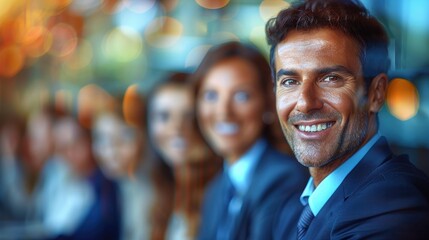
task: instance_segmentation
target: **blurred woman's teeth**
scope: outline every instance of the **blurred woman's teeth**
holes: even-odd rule
[[[220,134],[226,134],[224,135],[234,134],[238,132],[238,124],[232,123],[227,123],[223,122],[221,123],[217,123],[215,126],[215,131]]]
[[[172,147],[177,148],[185,148],[187,144],[186,140],[184,138],[180,137],[176,137],[172,139],[170,143]]]

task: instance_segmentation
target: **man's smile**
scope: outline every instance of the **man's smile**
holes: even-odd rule
[[[300,130],[298,131],[309,132],[319,132],[327,129],[333,126],[336,123],[331,121],[332,122],[328,122],[313,124],[309,123],[305,124],[299,124],[295,125],[296,128]]]

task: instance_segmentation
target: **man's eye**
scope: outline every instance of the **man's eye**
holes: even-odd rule
[[[209,91],[205,91],[203,95],[203,98],[205,101],[212,102],[217,100],[218,96],[217,92],[216,92],[212,90],[207,90]]]
[[[281,85],[286,87],[290,87],[296,85],[300,84],[299,83],[297,80],[291,79],[285,79],[281,81]]]
[[[320,81],[327,83],[332,82],[332,83],[336,82],[340,80],[340,77],[335,75],[330,75],[325,77]]]
[[[234,99],[238,102],[246,102],[249,98],[250,97],[248,93],[243,91],[238,91],[240,92],[236,92],[234,95]]]

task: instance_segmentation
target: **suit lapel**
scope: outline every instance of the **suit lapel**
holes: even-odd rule
[[[317,239],[323,236],[329,236],[332,227],[338,211],[339,211],[344,200],[352,194],[366,182],[366,176],[369,176],[375,169],[392,156],[392,154],[385,138],[381,137],[368,152],[353,170],[347,176],[339,187],[329,199],[312,222],[305,237],[307,239]]]
[[[234,222],[231,232],[231,239],[239,239],[239,236],[244,235],[238,233],[243,232],[247,232],[248,224],[246,221],[249,219],[249,215],[253,205],[258,202],[262,195],[264,190],[264,186],[268,186],[264,180],[269,179],[269,178],[263,176],[263,173],[268,173],[265,165],[266,165],[269,158],[267,156],[269,152],[269,146],[267,143],[267,146],[259,159],[252,177],[252,180],[250,184],[247,193],[243,197],[243,201],[242,206],[240,212]]]
[[[355,168],[352,170],[341,185],[342,190],[344,194],[343,197],[346,198],[358,189],[365,180],[364,176],[368,176],[379,166],[388,159],[392,157],[392,153],[385,138],[381,137],[368,152]]]
[[[219,204],[223,204],[223,199],[225,192],[225,186],[227,179],[226,180],[227,176],[222,170],[221,177],[220,175],[218,181],[214,187],[215,187],[213,193],[215,193],[211,195],[212,199],[210,199],[210,203],[214,205],[212,206],[207,206],[210,210],[210,214],[206,215],[210,217],[209,222],[210,220],[211,224],[208,224],[209,229],[205,230],[211,234],[207,234],[207,236],[211,236],[215,239],[220,222],[224,220],[222,219],[223,215],[223,212],[219,209],[223,210],[224,206],[222,205],[220,209],[217,205]]]

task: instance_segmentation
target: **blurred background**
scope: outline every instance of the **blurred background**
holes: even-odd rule
[[[264,31],[266,21],[290,5],[290,1],[272,0],[0,0],[0,221],[0,239],[44,239],[51,234],[71,234],[73,228],[76,234],[96,231],[100,239],[108,239],[101,234],[120,234],[125,239],[143,239],[139,231],[144,224],[138,213],[134,216],[135,209],[151,209],[145,202],[153,190],[143,176],[138,182],[136,176],[147,174],[134,165],[151,154],[144,150],[147,142],[139,140],[140,132],[144,132],[144,98],[155,84],[171,71],[193,72],[210,46],[227,41],[235,40],[253,43],[269,58]],[[385,25],[390,37],[389,55],[391,59],[390,80],[386,103],[379,115],[382,135],[386,135],[395,153],[407,153],[414,164],[429,175],[429,0],[363,0],[364,5]],[[123,167],[112,161],[101,167],[112,167],[111,176],[101,174],[91,151],[101,156],[120,145],[125,151]],[[109,227],[118,225],[114,218],[119,211],[114,207],[105,207],[106,212],[95,210],[100,203],[118,207],[117,191],[128,189],[122,201],[130,206],[129,217],[122,230]],[[122,120],[111,117],[97,123],[94,131],[94,117],[101,112],[121,110]],[[86,210],[98,222],[92,226],[78,220],[77,211],[83,216]],[[74,118],[53,119],[51,114],[70,113]],[[67,168],[59,161],[46,161],[56,155],[67,160]],[[37,209],[44,209],[43,218],[38,217]],[[95,138],[93,144],[90,139],[91,129]],[[101,196],[108,196],[107,200],[100,200]],[[115,233],[107,232],[103,229],[112,229]],[[46,207],[37,207],[42,202]],[[42,228],[39,219],[44,221]]]
[[[144,96],[165,73],[172,70],[193,71],[210,46],[229,40],[237,40],[254,43],[268,57],[268,47],[265,40],[264,29],[266,21],[280,10],[291,5],[288,1],[270,0],[57,0],[0,0],[0,118],[5,119],[12,115],[26,116],[49,102],[76,114],[81,124],[87,127],[93,113],[109,105],[110,100],[121,96],[124,111],[129,110],[135,96]],[[391,39],[390,52],[391,61],[390,82],[386,105],[380,114],[381,132],[387,136],[395,151],[408,153],[415,164],[428,173],[429,169],[429,70],[429,0],[363,0],[364,5],[386,26]]]
[[[253,43],[268,56],[268,47],[265,41],[264,30],[265,22],[280,10],[291,5],[288,1],[270,0],[60,0],[0,0],[0,118],[12,113],[26,114],[50,101],[67,108],[78,114],[82,120],[96,108],[102,107],[108,97],[145,94],[150,88],[166,71],[177,70],[192,71],[210,46],[229,40],[239,40]],[[387,103],[380,115],[382,133],[388,137],[395,149],[409,153],[416,164],[429,171],[429,162],[426,157],[429,153],[429,37],[429,2],[424,0],[364,0],[366,7],[385,24],[391,37],[390,56],[392,61],[390,76],[391,80]]]

